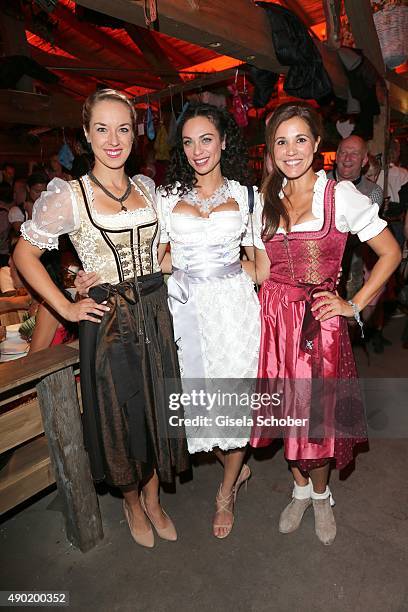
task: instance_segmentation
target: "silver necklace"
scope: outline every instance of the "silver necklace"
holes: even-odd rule
[[[128,211],[127,207],[122,203],[130,196],[132,188],[132,184],[128,176],[127,179],[127,187],[123,195],[119,197],[116,196],[105,187],[96,177],[91,170],[88,173],[89,178],[109,197],[120,204],[121,208],[121,211]]]
[[[197,189],[193,188],[188,194],[186,198],[187,201],[198,208],[202,212],[207,214],[211,212],[211,210],[221,204],[225,203],[228,199],[230,197],[228,185],[228,182],[225,178],[222,185],[216,189],[212,195],[207,198],[202,198],[199,194]]]

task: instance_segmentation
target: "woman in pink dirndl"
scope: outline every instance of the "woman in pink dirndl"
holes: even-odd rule
[[[331,506],[333,502],[328,484],[330,464],[341,470],[353,459],[355,446],[365,440],[365,422],[363,408],[356,381],[357,375],[347,329],[347,318],[354,317],[360,323],[359,313],[370,301],[398,265],[400,258],[398,245],[378,215],[378,206],[357,191],[351,182],[345,181],[338,184],[327,179],[324,171],[314,172],[312,166],[313,158],[318,149],[322,134],[320,117],[312,107],[306,104],[286,103],[277,108],[267,127],[266,140],[273,168],[262,188],[264,202],[263,217],[256,222],[262,223],[266,255],[258,255],[257,267],[261,277],[266,278],[260,292],[262,328],[258,378],[261,391],[280,393],[278,407],[270,404],[255,416],[251,442],[254,447],[266,446],[274,438],[283,436],[285,457],[289,463],[294,479],[293,499],[281,514],[279,526],[280,533],[290,533],[297,529],[307,508],[313,504],[316,535],[325,544],[330,544],[335,540],[336,526]],[[336,294],[336,284],[347,237],[349,232],[356,234],[373,249],[379,258],[370,277],[349,303]]]

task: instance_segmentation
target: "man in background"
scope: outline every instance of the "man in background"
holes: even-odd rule
[[[348,180],[352,182],[359,191],[370,198],[372,202],[381,206],[383,201],[383,193],[382,188],[366,178],[363,173],[363,168],[368,164],[368,149],[367,144],[360,136],[352,135],[341,141],[338,147],[336,157],[336,165],[332,172],[327,173],[329,178],[333,178],[337,181]]]
[[[44,173],[34,173],[29,176],[26,182],[26,186],[25,201],[21,202],[22,190],[15,190],[15,205],[10,209],[9,216],[9,221],[14,231],[18,233],[23,222],[26,221],[32,217],[32,212],[35,201],[40,197],[42,191],[46,190],[48,178]]]
[[[368,162],[368,149],[367,144],[360,136],[352,135],[340,141],[337,151],[335,168],[327,174],[329,178],[333,178],[337,181],[350,180],[360,192],[370,198],[371,202],[381,207],[383,203],[383,192],[380,186],[365,177],[363,171]],[[351,299],[362,286],[375,262],[375,258],[370,249],[361,244],[357,236],[349,235],[342,264],[346,285],[344,291],[347,299]],[[362,314],[363,320],[371,327],[370,334],[373,348],[375,352],[382,353],[389,341],[384,338],[382,332],[384,321],[382,298],[385,291],[385,285],[366,307]]]

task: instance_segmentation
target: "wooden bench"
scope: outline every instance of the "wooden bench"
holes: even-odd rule
[[[68,539],[83,552],[91,549],[104,537],[97,498],[91,475],[88,458],[84,447],[79,402],[73,367],[78,365],[79,355],[77,348],[66,345],[59,345],[17,360],[0,364],[0,453],[6,453],[3,457],[3,466],[0,470],[0,515],[56,482],[62,502]]]

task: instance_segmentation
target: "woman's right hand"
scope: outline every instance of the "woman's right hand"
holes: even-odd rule
[[[107,301],[99,304],[90,298],[86,298],[75,303],[71,303],[67,301],[67,305],[60,314],[65,319],[72,322],[78,322],[83,320],[87,320],[96,323],[100,323],[104,314],[111,309],[106,305]]]
[[[74,284],[77,291],[80,296],[88,296],[88,292],[91,287],[99,284],[100,280],[98,273],[94,272],[86,273],[84,270],[80,270],[77,274],[75,278]]]

